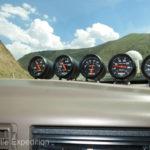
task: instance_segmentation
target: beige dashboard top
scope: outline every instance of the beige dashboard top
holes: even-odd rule
[[[69,126],[76,126],[109,127],[150,127],[150,88],[146,87],[146,85],[137,86],[131,85],[131,86],[107,84],[95,83],[90,83],[73,81],[43,80],[0,80],[0,123],[13,123],[17,125],[18,135],[18,139],[29,139],[30,128],[32,125]],[[28,146],[24,148],[28,150]]]
[[[145,126],[150,125],[150,88],[146,87],[146,85],[138,86],[134,86],[116,85],[110,84],[90,83],[71,81],[45,80],[0,80],[0,122],[7,122],[22,123],[30,125],[34,124],[55,125],[78,125],[107,126],[125,126],[123,125],[132,126],[136,126],[140,125]],[[127,121],[127,124],[124,123]]]

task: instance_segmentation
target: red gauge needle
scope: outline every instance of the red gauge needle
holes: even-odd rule
[[[65,71],[67,71],[66,67],[63,62],[62,60],[61,63]]]
[[[90,74],[92,74],[93,73],[94,61],[90,70]]]
[[[42,71],[41,67],[39,66],[37,62],[35,62],[36,66],[38,67],[39,71]]]
[[[127,66],[119,65],[112,65],[115,67],[123,68],[127,68]]]

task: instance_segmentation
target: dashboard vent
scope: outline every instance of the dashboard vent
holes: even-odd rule
[[[77,127],[59,127],[37,126],[33,126],[32,129],[32,138],[35,142],[36,143],[32,146],[32,150],[150,150],[150,129],[146,128],[99,128]]]
[[[0,150],[11,150],[11,146],[12,132],[12,126],[9,124],[0,124]]]

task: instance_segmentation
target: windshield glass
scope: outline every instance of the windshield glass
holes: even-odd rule
[[[47,69],[47,65],[44,60],[39,59],[33,63],[30,69],[37,69],[37,72],[28,73],[28,66],[31,59],[35,56],[42,56],[53,63],[59,55],[69,55],[71,58],[62,58],[55,66],[56,72],[62,76],[68,75],[72,68],[77,72],[76,75],[71,75],[67,78],[70,79],[85,80],[94,78],[94,80],[109,81],[119,80],[132,81],[146,80],[150,78],[150,59],[147,59],[143,65],[143,73],[141,67],[144,60],[150,53],[150,18],[149,20],[150,1],[146,0],[67,0],[33,0],[31,1],[27,0],[21,1],[15,0],[11,1],[7,0],[1,0],[0,5],[0,78],[32,78],[31,74],[35,74],[38,79],[38,75],[43,78],[48,78],[48,75],[41,75]],[[71,65],[72,58],[75,60],[81,65],[81,60],[83,66],[79,66],[80,74],[78,77],[79,72],[73,67]],[[83,61],[83,59],[87,54],[95,54],[97,58],[91,57]],[[60,79],[60,77],[51,75],[55,79]],[[104,66],[106,71],[99,67]],[[68,60],[69,64],[65,64]],[[100,71],[102,75],[98,75]],[[117,55],[119,54],[126,54],[124,55]]]

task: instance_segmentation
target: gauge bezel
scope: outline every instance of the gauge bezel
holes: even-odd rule
[[[31,76],[35,78],[35,79],[38,78],[42,78],[45,73],[47,72],[48,64],[47,59],[42,56],[37,56],[33,57],[30,61],[28,66],[28,70]],[[31,65],[33,62],[34,61],[37,59],[39,59],[40,58],[41,60],[42,58],[45,64],[45,68],[40,75],[37,75],[33,74],[31,67]]]
[[[141,65],[141,69],[143,74],[145,77],[146,78],[150,81],[150,75],[149,77],[145,71],[144,66],[145,68],[145,64],[148,59],[150,59],[150,55],[148,55],[143,61]]]
[[[81,74],[87,79],[95,79],[102,73],[105,68],[105,65],[100,57],[101,56],[99,56],[95,54],[86,54],[88,55],[84,56],[80,62],[80,65],[79,66]],[[83,70],[83,61],[84,63],[85,59],[88,59],[90,57],[94,57],[99,60],[99,61],[101,65],[100,69],[97,74],[96,74],[92,76],[87,76],[85,72]]]
[[[108,66],[109,73],[110,73],[113,78],[119,81],[128,81],[132,79],[132,77],[133,79],[136,74],[136,70],[137,71],[136,65],[133,59],[127,54],[118,54],[114,56],[110,59]],[[111,70],[113,60],[117,57],[121,57],[119,56],[123,57],[121,56],[127,57],[128,57],[128,58],[132,63],[133,67],[132,65],[132,70],[129,75],[128,75],[125,77],[118,77],[113,74],[112,69]]]
[[[74,66],[72,57],[68,55],[61,55],[59,56],[55,59],[53,68],[54,72],[55,73],[57,77],[62,78],[68,78],[71,74]],[[68,57],[70,59],[71,65],[71,70],[65,75],[58,75],[56,69],[56,63],[59,62],[57,61],[63,57]]]

